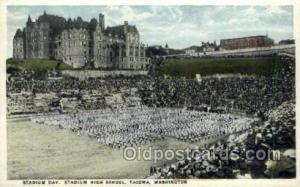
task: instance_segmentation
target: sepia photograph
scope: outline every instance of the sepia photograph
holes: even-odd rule
[[[5,112],[2,116],[6,123],[2,128],[7,135],[0,140],[5,142],[5,167],[6,181],[20,181],[18,185],[71,184],[91,185],[110,184],[120,185],[133,184],[188,184],[191,180],[199,184],[205,179],[232,179],[237,182],[243,179],[282,179],[297,180],[296,153],[296,59],[295,4],[221,5],[190,5],[128,4],[75,5],[35,4],[9,4],[3,7],[6,13],[1,15],[5,23],[4,47],[6,53],[2,54],[5,87],[1,88],[5,96]]]

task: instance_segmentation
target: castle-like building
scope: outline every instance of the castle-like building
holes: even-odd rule
[[[25,28],[17,30],[13,39],[13,59],[53,59],[60,60],[74,68],[87,68],[85,67],[100,69],[123,69],[140,70],[145,69],[149,61],[145,55],[145,45],[141,43],[139,33],[136,26],[130,25],[125,21],[123,25],[108,27],[105,26],[104,14],[99,14],[99,19],[92,18],[89,22],[84,21],[79,17],[75,20],[70,19],[66,20],[65,18],[47,14],[45,11],[34,23],[29,15]]]

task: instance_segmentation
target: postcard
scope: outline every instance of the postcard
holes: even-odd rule
[[[134,186],[138,185],[179,186],[201,185],[206,186],[296,186],[299,181],[297,177],[297,157],[299,153],[296,120],[296,94],[297,76],[296,59],[299,30],[299,3],[295,1],[237,2],[223,2],[171,1],[167,4],[157,1],[115,1],[85,1],[71,2],[31,1],[1,1],[1,63],[2,122],[1,129],[1,175],[0,186],[103,186]]]

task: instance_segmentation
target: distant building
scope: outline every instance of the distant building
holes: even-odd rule
[[[280,45],[284,45],[295,44],[295,40],[293,39],[289,39],[285,40],[281,40],[278,44]]]
[[[184,49],[185,54],[191,56],[197,56],[200,51],[201,53],[201,46],[191,46],[189,47]]]
[[[201,52],[205,52],[203,53],[208,52],[212,52],[216,50],[216,46],[217,48],[215,41],[214,43],[206,42],[202,42],[201,48]]]
[[[269,47],[274,45],[274,41],[267,36],[259,35],[261,36],[252,36],[239,38],[227,39],[222,39],[220,42],[220,49],[222,50],[226,50],[243,49],[248,48],[265,47]]]
[[[211,52],[215,51],[216,45],[215,43],[206,42],[202,42],[201,45],[202,46],[192,46],[184,49],[185,54],[191,56],[200,56],[206,53],[207,52]]]
[[[18,59],[55,59],[60,60],[76,68],[83,68],[90,65],[94,68],[109,69],[145,69],[148,61],[145,55],[145,45],[140,42],[140,36],[136,26],[129,25],[127,21],[122,25],[111,27],[105,27],[103,14],[99,14],[99,18],[98,22],[94,17],[90,22],[83,21],[79,16],[76,20],[66,19],[62,17],[47,14],[44,12],[34,23],[29,16],[25,27],[22,32],[20,29],[17,30],[13,40],[13,58]]]

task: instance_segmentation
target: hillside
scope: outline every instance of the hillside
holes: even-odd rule
[[[68,70],[73,68],[69,65],[56,60],[20,60],[8,59],[7,62],[7,69],[24,70],[33,70],[37,71],[54,70]]]
[[[285,66],[285,64],[281,62],[279,57],[273,56],[275,57],[259,57],[229,58],[221,58],[199,59],[170,59],[164,60],[160,69],[162,74],[168,75],[174,77],[181,77],[183,76],[191,78],[191,77],[195,77],[195,74],[199,74],[202,76],[208,76],[218,74],[231,74],[254,75],[268,75],[266,76],[272,75]]]

